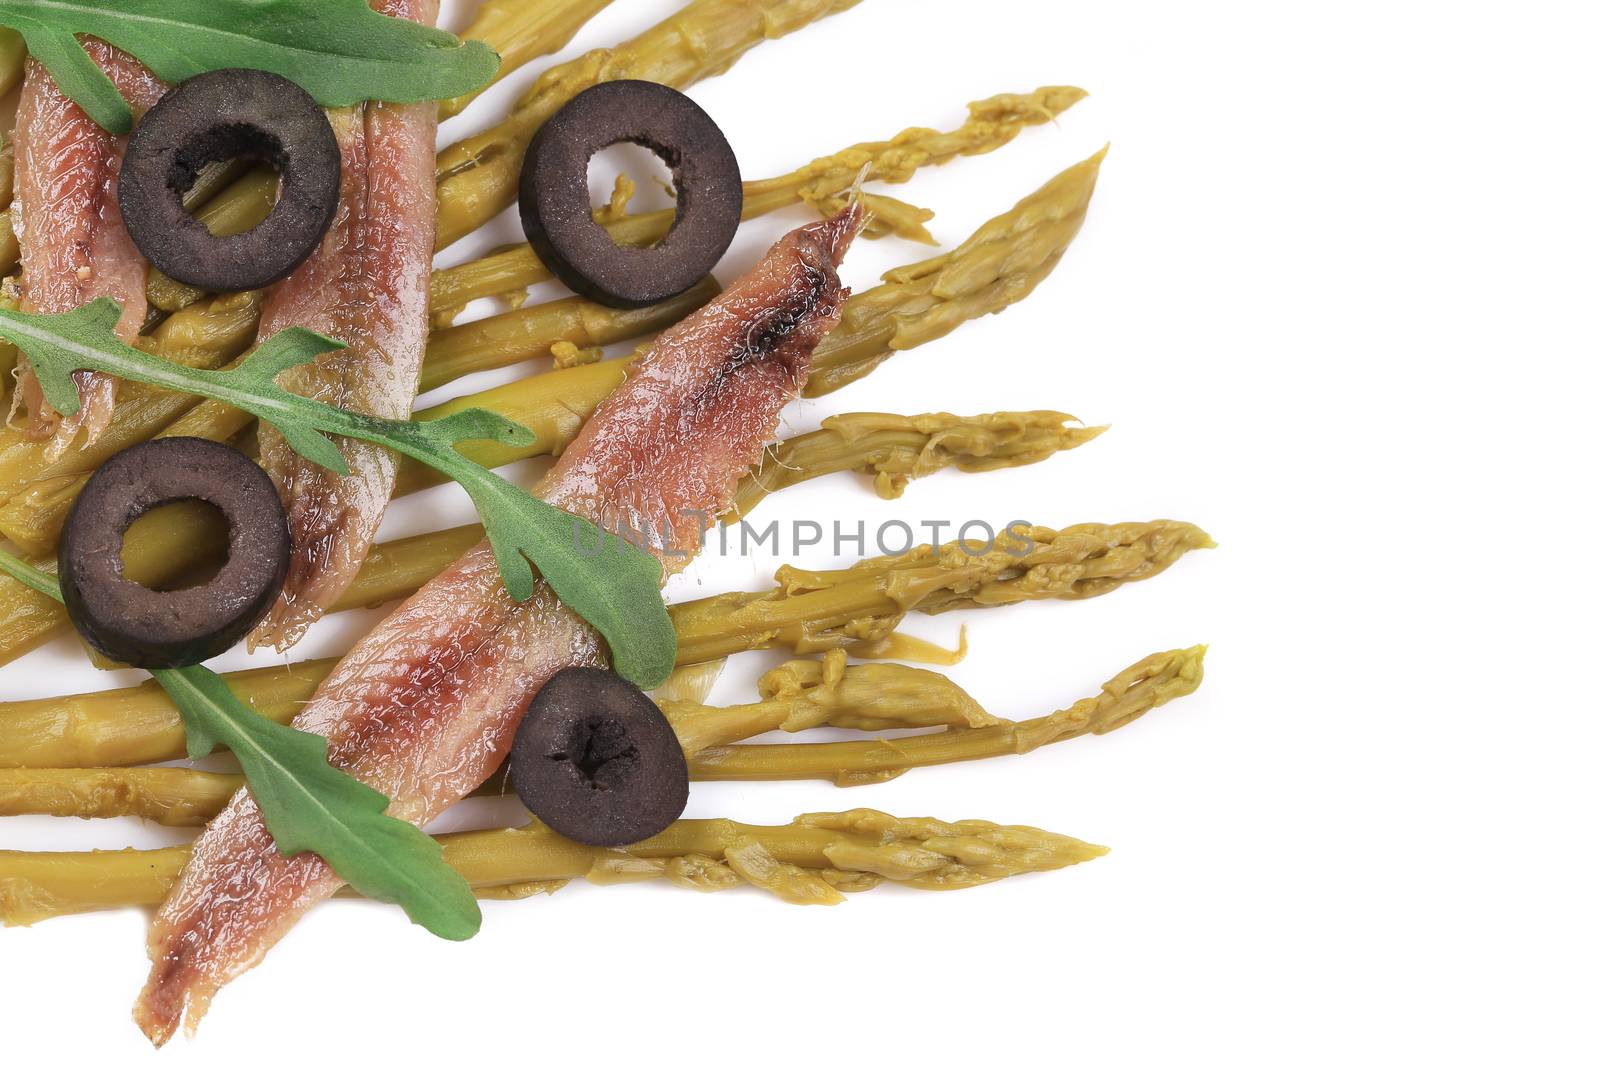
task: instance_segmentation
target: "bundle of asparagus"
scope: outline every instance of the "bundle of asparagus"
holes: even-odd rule
[[[772,648],[824,655],[789,663],[762,678],[760,701],[728,708],[662,698],[696,780],[819,779],[843,786],[883,782],[918,767],[1029,752],[1056,741],[1115,729],[1199,686],[1203,648],[1147,656],[1071,707],[1018,723],[995,718],[944,676],[900,664],[865,662],[915,650],[897,631],[908,614],[1093,597],[1157,574],[1211,539],[1189,523],[1157,522],[1012,530],[981,550],[970,544],[929,545],[834,572],[781,568],[773,588],[675,605],[680,666],[712,664],[737,651]],[[618,850],[575,845],[540,825],[444,836],[444,855],[484,897],[517,899],[582,878],[601,884],[656,878],[707,891],[750,883],[792,903],[830,903],[888,880],[923,889],[959,888],[1097,858],[1105,849],[1028,827],[901,818],[862,809],[771,826],[684,819],[653,839]],[[551,276],[525,244],[434,274],[425,390],[485,370],[549,356],[558,368],[417,413],[420,420],[486,407],[534,430],[531,448],[471,442],[461,449],[491,467],[562,450],[627,372],[630,360],[598,361],[598,348],[659,332],[717,295],[714,281],[658,306],[624,313],[573,298],[525,308],[526,290]],[[172,826],[203,825],[241,784],[236,775],[148,765],[184,755],[183,724],[161,688],[152,683],[110,692],[0,704],[0,815],[137,816]],[[1025,298],[1053,269],[1083,224],[1104,152],[1067,170],[949,253],[895,270],[845,305],[842,324],[818,350],[807,395],[822,396],[871,373],[888,359]],[[513,200],[522,154],[541,124],[582,89],[616,78],[643,78],[682,88],[730,69],[749,49],[855,5],[860,0],[697,0],[635,39],[548,69],[499,125],[448,148],[438,158],[440,248],[476,229]],[[976,415],[860,413],[829,418],[820,430],[780,444],[740,489],[730,522],[782,488],[831,473],[860,471],[886,499],[941,468],[980,471],[1038,462],[1099,435],[1057,411]],[[130,388],[113,428],[94,447],[50,461],[39,447],[0,430],[0,533],[36,557],[48,557],[86,477],[114,451],[160,435],[247,440],[250,418],[210,401]],[[990,151],[1077,103],[1080,89],[1050,88],[975,102],[958,130],[909,129],[886,141],[860,143],[779,177],[745,183],[745,218],[804,203],[828,215],[860,181],[907,182],[920,168]],[[160,902],[188,859],[185,849],[35,855],[0,851],[0,921],[11,924],[95,909]],[[152,272],[145,350],[199,367],[226,367],[256,335],[261,294],[209,295]],[[609,0],[487,0],[466,35],[490,42],[503,56],[501,75],[564,46]],[[474,525],[378,545],[336,610],[380,604],[412,592],[483,536]],[[128,574],[146,583],[170,582],[220,548],[204,511],[174,506],[146,518],[126,539]],[[188,202],[216,233],[243,232],[263,219],[278,193],[271,170],[231,162],[206,169]],[[225,680],[260,716],[287,723],[334,664],[320,661],[241,672]],[[0,665],[65,630],[61,607],[8,577],[0,577]],[[886,196],[862,193],[875,218],[869,234],[929,242],[929,212]],[[626,214],[626,190],[597,217],[621,244],[647,245],[667,232],[673,213]],[[749,744],[760,733],[824,727],[864,731],[925,729],[912,737],[794,744]],[[0,30],[0,88],[16,83],[25,57],[15,36]],[[510,311],[456,327],[465,305],[484,296],[509,300]],[[403,463],[396,491],[412,493],[439,483],[431,469]],[[8,215],[0,214],[0,275],[14,269],[18,254]],[[0,154],[0,201],[9,201],[9,153]],[[473,96],[444,102],[442,115],[459,114]]]

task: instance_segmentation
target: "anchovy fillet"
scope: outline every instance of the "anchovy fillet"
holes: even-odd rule
[[[268,293],[258,336],[263,341],[290,327],[310,328],[349,345],[284,375],[280,382],[291,391],[351,410],[388,418],[408,418],[415,395],[428,334],[428,299],[436,221],[435,169],[436,103],[400,105],[372,102],[330,113],[343,161],[341,196],[334,224],[310,259]],[[379,445],[347,440],[338,443],[350,474],[342,478],[298,456],[274,430],[261,428],[261,463],[278,487],[288,513],[293,551],[283,594],[249,639],[250,646],[291,647],[351,583],[366,557],[393,492],[397,457]],[[378,0],[372,5],[384,14],[432,24],[438,15],[438,0]]]
[[[66,313],[104,296],[121,301],[124,310],[116,331],[126,343],[134,341],[145,320],[147,263],[134,244],[124,224],[117,199],[117,183],[129,138],[109,134],[63,93],[41,63],[29,59],[19,103],[16,132],[16,193],[11,210],[22,256],[22,293],[26,310],[46,314]],[[50,407],[25,361],[19,366],[11,416],[35,440],[46,441],[53,460],[81,436],[87,445],[108,427],[115,405],[115,379],[83,371],[76,376],[81,405],[77,413],[64,419]],[[89,39],[84,47],[139,115],[151,108],[164,92],[166,87],[136,60],[99,40]]]

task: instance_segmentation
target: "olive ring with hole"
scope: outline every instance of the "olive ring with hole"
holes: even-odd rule
[[[273,483],[260,467],[235,449],[205,439],[176,437],[153,440],[118,453],[96,471],[77,498],[62,535],[59,556],[60,587],[70,619],[90,647],[119,662],[148,669],[177,668],[199,663],[231,648],[260,621],[284,587],[291,549],[285,512]],[[148,510],[185,500],[205,501],[223,514],[228,528],[228,559],[211,582],[191,588],[157,592],[123,574],[122,543],[129,526]]]
[[[284,279],[311,255],[334,220],[339,198],[342,169],[339,146],[326,113],[306,91],[289,80],[264,71],[229,69],[198,75],[170,90],[146,115],[129,141],[118,184],[119,207],[133,242],[152,264],[178,282],[213,291],[239,291],[260,288]],[[246,233],[219,238],[185,208],[182,199],[207,164],[244,158],[274,165],[280,176],[280,196],[266,219]]]
[[[583,844],[612,847],[634,844],[662,832],[685,811],[689,789],[688,767],[680,743],[666,717],[644,692],[612,671],[577,667],[560,671],[540,689],[518,729],[509,760],[511,784],[527,808],[555,832]]]
[[[569,288],[597,302],[620,308],[643,307],[681,294],[710,274],[733,240],[743,211],[743,186],[737,159],[717,124],[692,100],[670,87],[646,81],[622,80],[597,85],[577,95],[538,131],[525,158],[520,187],[520,210],[525,233],[542,262]],[[648,248],[620,247],[594,218],[588,183],[589,162],[597,152],[621,143],[633,143],[653,151],[672,171],[676,195],[676,218],[663,240]]]

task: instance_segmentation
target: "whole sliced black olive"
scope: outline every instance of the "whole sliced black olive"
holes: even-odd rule
[[[664,830],[683,813],[688,797],[688,769],[682,749],[667,719],[644,692],[611,671],[589,668],[569,668],[558,673],[538,692],[520,726],[510,755],[510,778],[515,791],[530,811],[557,833],[584,844],[608,846],[632,845]]]
[[[274,485],[261,468],[240,452],[209,440],[179,437],[153,440],[117,454],[95,472],[77,498],[61,538],[58,576],[69,617],[90,646],[116,661],[150,669],[183,667],[199,663],[232,647],[260,620],[280,593],[287,573],[290,545],[284,509]],[[227,520],[229,557],[217,575],[205,585],[173,591],[155,591],[123,575],[122,542],[127,529],[139,516],[161,505],[194,499],[214,505]]]
[[[600,84],[581,93],[544,124],[529,147],[521,177],[520,208],[525,234],[544,264],[572,290],[608,306],[634,309],[682,294],[711,273],[735,236],[743,208],[743,185],[737,159],[717,124],[693,101],[670,87],[646,81],[624,80]],[[594,221],[588,182],[589,162],[597,152],[622,142],[636,143],[656,153],[672,171],[676,194],[676,218],[668,235],[650,248],[621,247]]]
[[[285,78],[264,71],[228,69],[195,76],[173,88],[145,116],[130,140],[119,178],[119,206],[134,244],[155,267],[182,283],[214,291],[237,291],[259,288],[283,279],[310,256],[334,220],[341,184],[341,153],[326,113],[306,91]],[[280,175],[280,197],[268,217],[251,231],[219,238],[185,209],[182,200],[206,164],[233,159],[249,159],[272,164]]]

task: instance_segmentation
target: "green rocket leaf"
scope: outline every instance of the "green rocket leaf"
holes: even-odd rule
[[[217,675],[201,665],[150,672],[181,712],[191,759],[203,758],[222,744],[239,759],[246,781],[279,851],[288,856],[311,851],[327,862],[340,877],[368,897],[399,904],[413,921],[444,939],[465,940],[477,934],[482,916],[467,881],[443,860],[441,846],[413,824],[385,815],[390,799],[328,764],[326,738],[293,729],[256,715]],[[59,587],[54,577],[0,551],[0,568],[34,590],[61,601]]]
[[[366,0],[0,0],[0,24],[21,33],[31,54],[47,68],[62,90],[103,127],[119,135],[131,131],[133,116],[126,102],[77,41],[78,34],[98,37],[133,55],[165,82],[176,83],[199,74],[226,68],[264,69],[295,81],[326,107],[348,106],[369,99],[406,103],[446,99],[476,91],[488,83],[498,71],[499,57],[483,42],[463,42],[447,32],[373,11]]]
[[[519,602],[530,598],[541,575],[564,603],[598,630],[610,644],[615,671],[642,688],[655,688],[672,672],[677,638],[660,592],[662,570],[658,560],[627,540],[541,501],[464,456],[455,446],[464,440],[492,440],[517,448],[533,442],[529,430],[494,413],[475,408],[439,420],[414,422],[382,419],[334,407],[288,392],[275,382],[280,373],[344,345],[298,327],[277,334],[233,370],[211,371],[182,367],[125,345],[113,332],[121,311],[115,300],[103,299],[62,315],[35,315],[0,307],[0,336],[25,352],[49,404],[66,417],[80,408],[74,371],[95,371],[165,389],[205,397],[244,410],[276,428],[300,455],[337,473],[346,473],[343,461],[328,435],[353,438],[381,445],[426,464],[460,484],[472,498],[492,544],[506,589]]]

